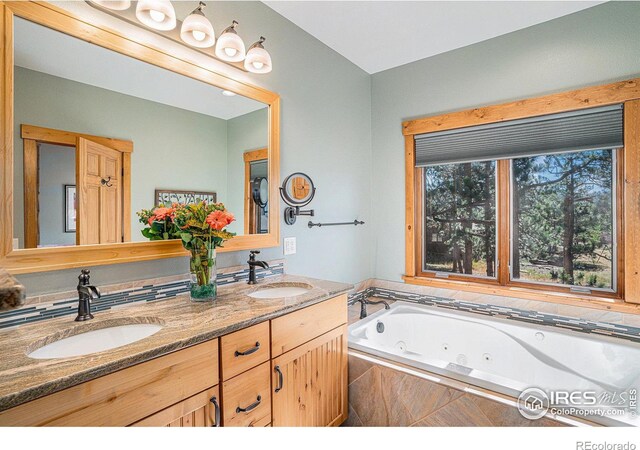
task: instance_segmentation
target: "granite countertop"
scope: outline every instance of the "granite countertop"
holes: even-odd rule
[[[142,362],[173,351],[212,339],[320,302],[350,290],[353,285],[288,275],[281,275],[269,278],[253,286],[240,282],[218,288],[218,297],[215,302],[199,303],[191,301],[187,293],[172,299],[139,304],[127,305],[107,311],[95,313],[95,319],[85,322],[75,322],[69,316],[0,331],[0,411]],[[157,323],[163,325],[162,329],[146,339],[108,351],[70,358],[41,360],[28,358],[28,353],[50,342],[69,336],[105,327],[134,323]],[[255,299],[246,295],[256,290],[281,282],[305,283],[313,286],[309,292],[296,297],[273,299]]]

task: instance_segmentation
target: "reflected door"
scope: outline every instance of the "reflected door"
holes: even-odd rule
[[[122,156],[121,152],[84,138],[78,136],[76,151],[77,171],[76,169],[78,202],[77,219],[77,231],[76,239],[78,245],[122,242]]]

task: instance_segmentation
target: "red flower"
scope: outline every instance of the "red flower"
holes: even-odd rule
[[[232,213],[222,210],[216,210],[209,214],[206,219],[206,223],[213,229],[217,230],[221,230],[235,220],[234,216]]]

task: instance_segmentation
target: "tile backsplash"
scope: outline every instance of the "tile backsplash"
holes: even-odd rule
[[[375,280],[368,286],[349,295],[349,304],[353,304],[363,298],[373,298],[408,302],[511,320],[521,321],[544,326],[550,326],[584,333],[608,336],[640,343],[640,326],[628,323],[639,316],[577,307],[567,307],[532,301],[525,301],[503,297],[460,292],[441,289],[433,289]],[[551,309],[555,305],[559,309]]]
[[[188,273],[183,275],[174,276],[100,287],[103,297],[92,302],[92,312],[98,312],[138,302],[148,302],[166,300],[189,291]],[[12,327],[58,317],[76,314],[78,305],[77,290],[70,291],[27,298],[24,307],[0,312],[0,329]],[[249,269],[245,266],[237,266],[218,270],[217,280],[220,287],[232,283],[248,280]],[[256,277],[260,279],[284,273],[284,260],[269,261],[270,268],[266,269],[256,268]]]

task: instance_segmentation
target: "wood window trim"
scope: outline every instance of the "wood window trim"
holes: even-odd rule
[[[74,246],[49,248],[13,249],[13,210],[14,92],[13,27],[14,17],[19,17],[74,37],[203,82],[224,90],[228,90],[268,105],[268,126],[269,180],[269,196],[271,203],[267,234],[237,236],[227,242],[218,252],[232,252],[257,248],[278,247],[280,240],[280,220],[278,194],[280,174],[280,98],[278,94],[218,72],[216,66],[202,62],[201,58],[195,58],[189,49],[176,51],[160,44],[142,43],[125,33],[94,22],[89,17],[82,17],[47,2],[23,1],[0,1],[0,67],[2,71],[0,78],[0,138],[2,142],[0,154],[0,199],[0,265],[12,274],[19,274],[60,270],[82,267],[118,264],[189,256],[179,240]],[[124,164],[125,170],[131,169],[130,165]]]
[[[39,170],[38,153],[38,144],[43,143],[76,148],[76,140],[80,137],[102,144],[120,152],[122,156],[122,167],[123,171],[122,182],[122,233],[124,242],[131,241],[131,154],[133,150],[133,141],[116,139],[48,128],[21,124],[21,136],[23,140],[23,180],[24,202],[24,249],[38,249],[39,235],[39,225],[38,174]]]
[[[634,200],[640,197],[640,78],[596,86],[534,98],[407,121],[402,124],[405,141],[405,189],[406,193],[405,244],[405,274],[403,278],[406,283],[544,301],[628,312],[640,313],[640,223],[640,204]],[[618,219],[616,223],[618,240],[617,262],[618,266],[617,293],[595,291],[590,295],[571,292],[567,288],[516,281],[509,281],[509,267],[503,262],[510,260],[509,197],[504,198],[505,187],[497,200],[498,230],[497,253],[501,262],[496,279],[469,278],[452,275],[445,279],[428,276],[421,271],[421,210],[420,171],[415,166],[415,135],[472,126],[608,105],[624,104],[624,150],[619,151],[617,161],[617,189],[616,194]],[[510,190],[509,175],[510,160],[498,161],[497,176],[500,183]]]
[[[255,214],[255,204],[252,200],[252,191],[250,175],[251,173],[251,162],[254,162],[268,159],[268,148],[257,149],[259,150],[248,151],[243,154],[244,164],[244,234],[256,234],[256,225],[255,220],[250,220]]]

